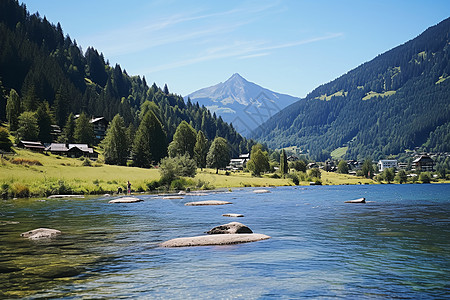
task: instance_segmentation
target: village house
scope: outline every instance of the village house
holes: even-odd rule
[[[240,153],[239,158],[234,158],[230,160],[229,167],[227,168],[234,170],[243,170],[246,166],[247,163],[250,159],[250,154],[248,153],[246,154],[241,154]]]
[[[37,152],[43,152],[45,149],[44,145],[40,142],[26,141],[21,140],[17,145],[17,147],[30,150]]]
[[[384,160],[379,160],[378,165],[377,163],[379,171],[382,172],[387,169],[392,168],[397,169],[398,165],[397,166],[398,161],[393,159],[389,160],[388,159]]]
[[[73,144],[55,143],[51,143],[44,151],[57,155],[61,155],[73,158],[86,157],[92,159],[98,159],[98,153],[91,148],[86,144]]]
[[[94,133],[95,139],[97,143],[104,139],[105,135],[106,137],[106,132],[109,122],[103,117],[95,117],[97,118],[92,118],[90,121],[91,125],[92,123],[94,128]]]
[[[434,167],[435,163],[433,159],[428,155],[421,155],[421,156],[417,158],[413,161],[413,165],[414,165],[416,171],[421,171],[425,172],[430,171],[434,171]]]

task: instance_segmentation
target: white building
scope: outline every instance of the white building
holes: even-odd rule
[[[380,172],[384,171],[385,169],[392,168],[397,169],[398,164],[397,161],[398,160],[379,160],[378,164],[378,168]]]

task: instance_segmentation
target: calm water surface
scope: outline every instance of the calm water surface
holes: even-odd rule
[[[230,193],[210,193],[206,196],[188,196],[181,200],[165,200],[151,195],[139,196],[144,202],[129,204],[107,204],[111,198],[58,200],[9,200],[0,202],[0,298],[81,298],[208,299],[333,298],[359,299],[363,298],[440,299],[450,298],[450,184],[420,185],[321,186],[315,187],[285,187],[271,188],[270,194],[255,194],[251,188],[237,189]],[[247,225],[255,232],[273,236],[270,240],[232,246],[159,249],[158,244],[171,238],[200,235],[212,227],[236,220]],[[20,237],[19,233],[39,227],[60,229],[64,234],[50,241],[33,242]],[[201,200],[230,200],[233,205],[199,207],[183,206],[187,202]],[[366,204],[345,204],[344,201],[364,197],[370,202]],[[222,213],[241,213],[246,217],[235,219],[222,217]]]

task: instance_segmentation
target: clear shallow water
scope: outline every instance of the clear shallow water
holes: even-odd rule
[[[270,194],[254,194],[251,189],[236,189],[231,193],[211,193],[207,196],[188,196],[181,200],[166,200],[152,196],[139,196],[144,202],[129,204],[107,204],[109,199],[33,200],[7,200],[0,204],[0,298],[123,298],[268,299],[313,297],[318,298],[377,298],[427,299],[450,298],[450,184],[436,185],[385,185],[351,186],[285,187],[272,188]],[[213,227],[236,220],[247,225],[255,232],[273,236],[270,240],[231,246],[180,248],[170,249],[157,247],[159,243],[172,238],[199,235]],[[54,228],[63,231],[64,235],[47,242],[35,242],[19,237],[20,233],[38,227]],[[233,205],[198,207],[183,206],[185,202],[202,200],[230,200]],[[364,197],[370,202],[366,204],[345,204],[344,201]],[[242,213],[245,218],[224,218],[222,213]]]

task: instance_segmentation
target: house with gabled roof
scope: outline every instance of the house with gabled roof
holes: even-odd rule
[[[39,141],[38,142],[30,141],[26,141],[22,140],[17,143],[17,147],[34,151],[38,152],[42,152],[45,150],[45,146]]]

